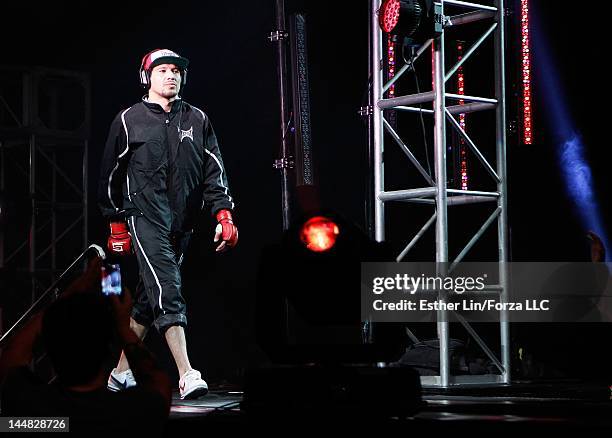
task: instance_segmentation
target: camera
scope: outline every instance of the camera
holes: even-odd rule
[[[121,295],[122,291],[121,279],[120,266],[119,264],[104,264],[101,268],[101,279],[102,293],[105,295]]]

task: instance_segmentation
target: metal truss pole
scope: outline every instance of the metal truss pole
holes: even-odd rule
[[[381,0],[371,0],[370,39],[372,45],[371,50],[371,55],[372,93],[373,107],[371,116],[372,120],[372,131],[374,151],[373,163],[374,185],[374,205],[375,239],[378,243],[385,240],[385,228],[384,201],[378,196],[384,192],[384,163],[383,158],[384,154],[383,111],[376,106],[383,98],[382,43],[382,33],[379,28],[378,13],[381,4]]]
[[[444,42],[444,33],[433,42],[434,88],[435,97],[434,104],[434,152],[436,187],[435,201],[436,209],[436,262],[438,267],[444,267],[448,261],[448,231],[447,198],[446,151],[446,122]],[[448,387],[450,373],[449,356],[449,328],[448,319],[445,311],[439,311],[437,327],[440,357],[440,386]],[[446,301],[445,296],[439,295],[440,301]],[[438,272],[438,275],[444,276],[447,272]]]
[[[369,0],[368,19],[368,81],[367,85],[368,93],[368,99],[367,106],[360,108],[359,114],[367,121],[367,167],[369,171],[367,175],[366,182],[365,217],[365,221],[369,238],[375,240],[375,228],[374,211],[375,193],[373,172],[374,166],[374,159],[375,155],[374,148],[373,125],[373,113],[374,103],[372,89],[372,80],[374,72],[373,54],[373,39],[372,22],[374,18],[371,12],[376,7],[372,4],[372,0]]]
[[[82,177],[83,203],[83,249],[85,250],[88,244],[88,210],[89,206],[88,199],[88,174],[89,152],[89,141],[84,139],[83,146],[83,158]]]
[[[500,268],[499,277],[502,288],[502,301],[508,301],[508,280],[507,276],[508,246],[507,201],[507,182],[506,149],[507,142],[506,129],[505,95],[505,51],[504,0],[494,0],[497,8],[497,27],[494,38],[495,76],[495,87],[496,97],[499,103],[496,108],[496,149],[497,171],[499,178],[497,187],[500,195],[498,199],[498,208],[502,210],[498,220],[498,243]],[[500,330],[502,363],[505,370],[503,374],[504,383],[509,384],[511,380],[509,333],[509,327],[507,311],[501,314]]]
[[[280,131],[281,149],[280,153],[281,157],[275,161],[274,168],[281,170],[281,201],[283,225],[283,230],[287,230],[290,226],[291,214],[291,194],[290,190],[289,169],[292,167],[287,134],[289,132],[287,102],[287,78],[286,55],[286,45],[285,40],[287,36],[285,18],[284,0],[276,0],[275,4],[276,10],[275,24],[277,29],[270,34],[269,39],[276,44],[277,70],[279,83],[278,84],[280,104]]]
[[[4,144],[0,139],[0,193],[4,194],[5,188],[5,163]],[[0,222],[0,269],[5,267],[4,266],[4,224]],[[0,314],[0,331],[2,330],[2,326],[1,313]]]
[[[29,254],[28,269],[31,276],[31,299],[33,303],[36,298],[36,284],[37,284],[35,275],[36,271],[36,239],[37,235],[36,230],[37,205],[36,192],[36,142],[35,135],[31,134],[29,138],[29,192],[31,207],[31,221],[28,239],[29,245]]]
[[[368,42],[369,66],[368,66],[370,90],[368,94],[368,105],[365,109],[361,108],[361,114],[367,116],[368,134],[368,163],[370,170],[370,174],[367,180],[369,198],[366,204],[366,218],[369,236],[379,243],[385,240],[385,234],[384,201],[381,197],[384,191],[384,175],[383,171],[384,161],[384,125],[383,112],[376,106],[382,100],[384,92],[383,87],[382,52],[383,39],[378,27],[378,11],[382,0],[370,0],[369,21],[369,35]],[[362,342],[367,343],[373,343],[373,327],[370,319],[362,323]]]

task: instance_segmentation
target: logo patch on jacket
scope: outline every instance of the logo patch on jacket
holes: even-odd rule
[[[177,127],[177,129],[179,129],[180,139],[179,141],[182,142],[182,140],[186,137],[190,138],[193,142],[193,127],[192,127],[188,130],[180,130],[180,128]]]

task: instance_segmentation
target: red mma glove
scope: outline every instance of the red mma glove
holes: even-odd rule
[[[124,222],[110,222],[110,233],[107,244],[108,250],[117,255],[129,255],[132,251],[131,236],[128,230],[127,224]]]
[[[230,210],[225,209],[217,212],[216,217],[218,223],[215,230],[214,242],[222,241],[216,249],[216,252],[222,251],[228,248],[232,248],[237,244],[238,238],[238,232],[237,228],[233,223],[232,215]]]

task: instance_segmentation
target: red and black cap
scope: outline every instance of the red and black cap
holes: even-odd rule
[[[147,54],[143,59],[141,66],[142,70],[147,71],[158,65],[166,63],[167,64],[173,64],[182,70],[186,70],[189,64],[189,60],[168,49],[157,49]]]

